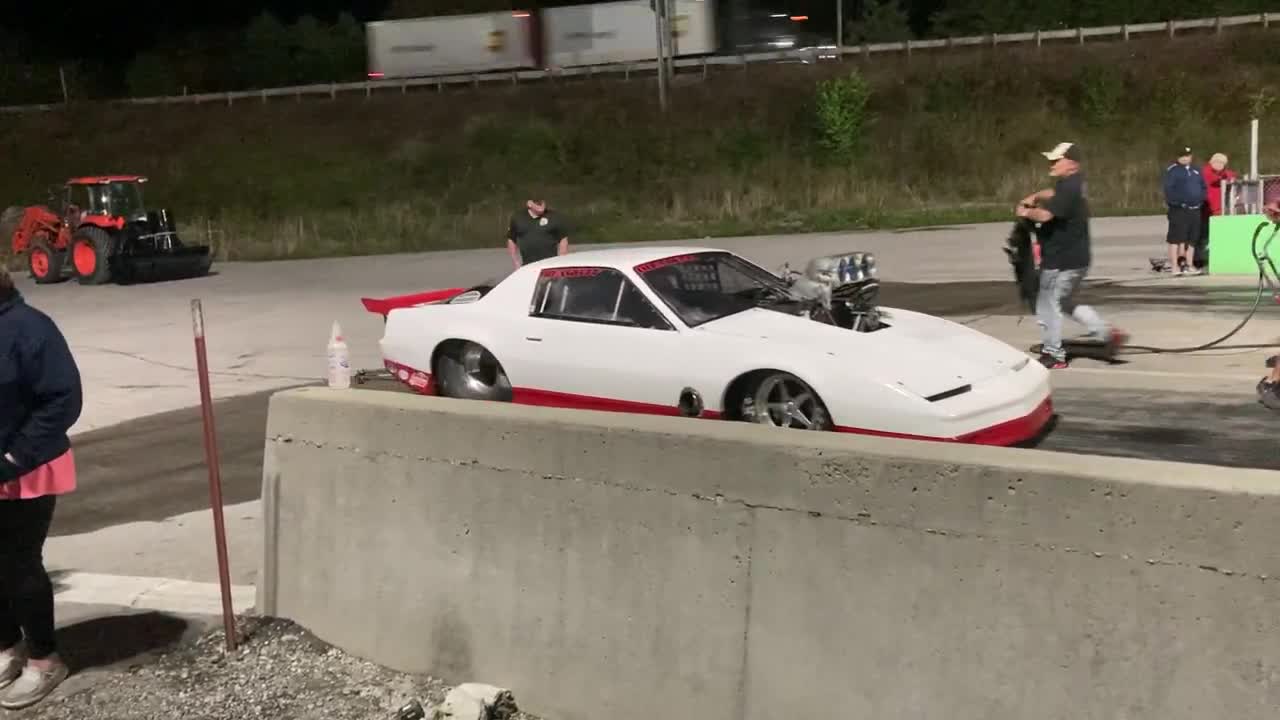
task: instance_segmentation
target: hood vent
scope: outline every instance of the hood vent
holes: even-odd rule
[[[966,384],[961,386],[932,395],[925,398],[928,402],[936,402],[967,393],[972,390],[971,384]]]

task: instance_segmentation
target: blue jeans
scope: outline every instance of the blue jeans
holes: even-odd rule
[[[1073,296],[1087,274],[1087,268],[1065,270],[1041,269],[1036,311],[1037,320],[1042,336],[1042,352],[1059,360],[1066,360],[1066,353],[1062,346],[1062,313],[1069,314],[1075,321],[1085,326],[1095,339],[1106,341],[1109,327],[1091,306],[1077,304]]]

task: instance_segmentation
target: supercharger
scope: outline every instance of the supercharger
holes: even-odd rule
[[[784,265],[779,274],[797,297],[814,303],[808,312],[811,319],[860,332],[872,332],[880,328],[880,312],[877,305],[879,293],[879,279],[874,255],[867,252],[851,252],[821,256],[810,260],[802,273],[792,270],[789,265]]]

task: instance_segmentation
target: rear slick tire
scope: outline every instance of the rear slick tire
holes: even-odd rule
[[[434,369],[438,391],[441,396],[460,399],[511,402],[513,394],[511,385],[500,363],[485,347],[469,341],[449,341],[440,349]]]
[[[115,239],[103,229],[91,226],[78,229],[72,239],[69,249],[73,270],[82,285],[101,285],[111,281],[111,273],[109,261],[112,254]]]

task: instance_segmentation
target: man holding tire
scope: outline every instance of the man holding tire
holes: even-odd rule
[[[1200,244],[1202,225],[1202,206],[1208,201],[1208,187],[1200,170],[1192,165],[1192,148],[1183,146],[1177,160],[1166,168],[1163,179],[1163,191],[1167,207],[1168,227],[1166,238],[1169,256],[1169,270],[1181,275],[1198,273],[1192,266],[1193,251]]]
[[[1041,155],[1049,162],[1049,175],[1056,179],[1053,187],[1030,195],[1023,199],[1016,210],[1016,216],[1041,224],[1042,246],[1036,314],[1042,337],[1040,361],[1047,369],[1062,369],[1070,366],[1062,337],[1062,321],[1064,314],[1086,327],[1094,339],[1103,344],[1108,355],[1113,355],[1127,339],[1127,334],[1113,328],[1091,306],[1077,302],[1075,294],[1087,275],[1092,262],[1090,208],[1086,184],[1082,170],[1082,155],[1079,145],[1064,141]]]

